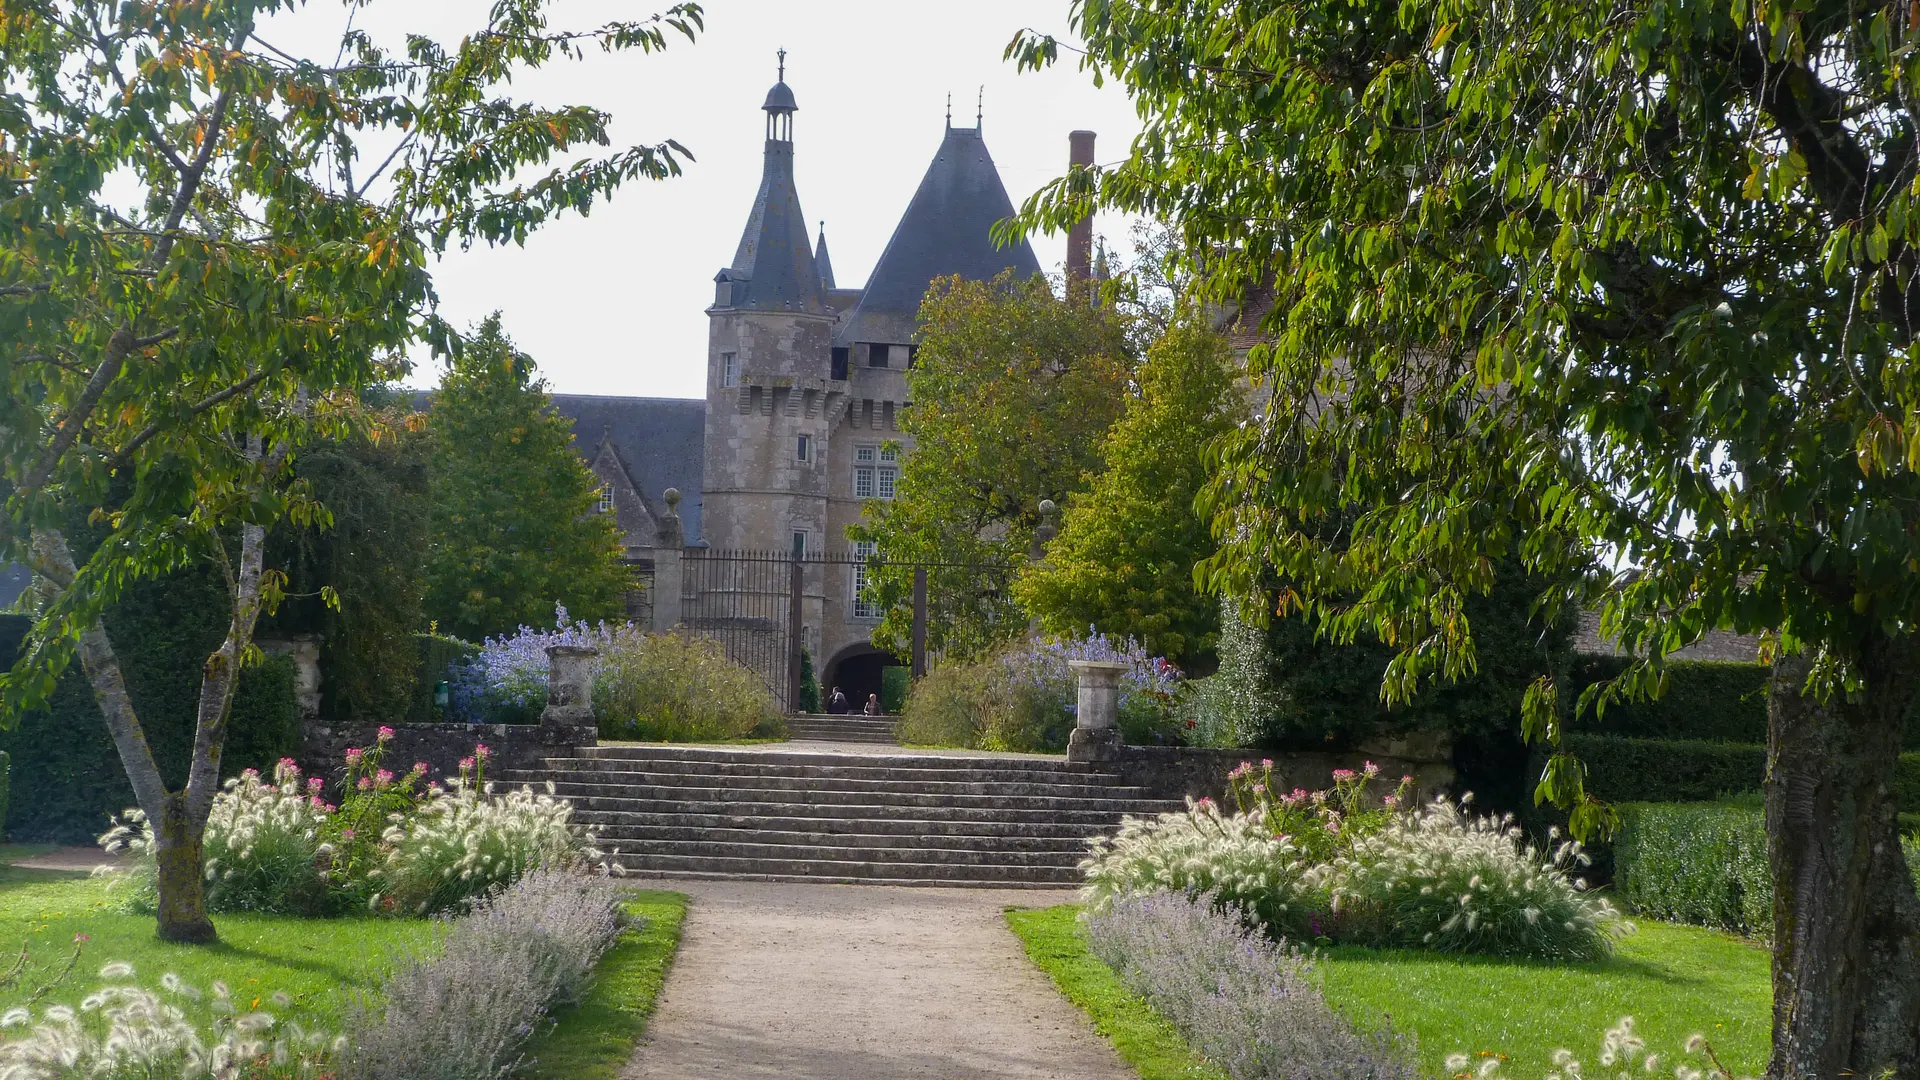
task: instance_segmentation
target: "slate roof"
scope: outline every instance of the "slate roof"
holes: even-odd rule
[[[831,292],[836,289],[830,258],[824,233],[824,223],[822,221],[814,254],[814,261],[817,275],[824,290]]]
[[[768,138],[765,143],[762,181],[734,258],[725,274],[733,281],[732,306],[751,310],[774,311],[800,311],[829,314],[793,178],[794,144],[789,140]],[[781,81],[770,92],[766,108],[769,112],[793,110],[791,91]],[[784,103],[775,103],[784,90]]]
[[[584,458],[591,458],[604,435],[610,435],[619,458],[653,514],[663,516],[667,510],[661,496],[666,487],[678,488],[682,496],[678,509],[687,543],[692,544],[700,537],[706,402],[701,399],[555,394],[550,397],[556,411],[572,420],[576,447]]]
[[[1010,248],[996,248],[989,232],[993,224],[1013,215],[1013,206],[978,128],[950,128],[872,273],[859,302],[835,336],[838,344],[861,342],[911,343],[921,301],[933,278],[957,274],[971,280],[988,280],[1009,268],[1022,278],[1041,273],[1036,256],[1024,240]]]

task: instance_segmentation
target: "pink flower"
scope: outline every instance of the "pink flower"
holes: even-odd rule
[[[1404,784],[1410,785],[1415,783],[1415,777],[1411,774],[1403,775],[1401,782]]]
[[[348,765],[357,765],[360,761],[363,755],[363,750],[356,747],[351,747],[345,753],[345,759]]]
[[[331,812],[332,808],[317,794],[310,796],[310,804],[312,808],[326,812]]]
[[[383,786],[392,783],[395,774],[388,770],[382,769],[377,772],[375,777],[376,783]]]
[[[472,756],[461,759],[459,763],[459,767],[462,772],[469,771],[475,766],[475,760]]]
[[[1214,805],[1214,801],[1209,797],[1203,797],[1198,801],[1198,805],[1202,807],[1211,807]]]
[[[1350,780],[1355,778],[1356,774],[1353,770],[1347,769],[1337,769],[1332,771],[1332,777],[1334,781],[1339,782]]]
[[[1368,760],[1364,765],[1365,774],[1369,777],[1375,777],[1379,775],[1380,769],[1378,765]]]
[[[1265,769],[1271,769],[1274,763],[1272,759],[1262,759],[1261,765]]]
[[[424,762],[416,762],[412,768],[412,773],[423,776],[430,771],[429,765]]]
[[[371,790],[373,786],[373,782],[372,778],[366,777],[361,777],[358,782],[358,790],[365,791]]]
[[[475,758],[483,762],[490,759],[491,755],[491,750],[483,744],[477,744],[475,750]]]
[[[343,830],[341,836],[344,841],[352,841],[356,835],[356,831],[350,828]]]
[[[395,733],[391,727],[383,726],[378,729],[377,738],[380,743],[385,743],[393,739]]]
[[[321,790],[324,786],[324,779],[316,776],[308,779],[307,784],[310,791],[317,792]]]
[[[90,935],[83,933],[76,933],[73,939],[75,943],[84,943],[90,941]]]
[[[299,768],[297,762],[293,759],[289,757],[284,757],[278,760],[278,767],[298,772]]]
[[[242,779],[255,780],[259,778],[260,774],[259,770],[252,768],[246,768],[241,774]]]

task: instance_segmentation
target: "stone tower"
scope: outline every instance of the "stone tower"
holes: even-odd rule
[[[769,551],[820,550],[828,541],[826,452],[831,419],[844,396],[845,382],[830,378],[830,344],[836,315],[827,302],[794,183],[793,93],[784,80],[784,49],[778,80],[762,105],[767,117],[762,180],[732,264],[718,273],[710,316],[702,522],[704,537],[713,548]]]

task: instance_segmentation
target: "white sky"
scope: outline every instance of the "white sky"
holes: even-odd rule
[[[508,91],[547,104],[590,104],[611,113],[613,147],[675,138],[697,157],[679,179],[630,183],[585,219],[569,215],[534,234],[525,246],[450,253],[434,272],[444,314],[463,325],[499,308],[509,331],[558,392],[694,397],[702,395],[711,276],[731,259],[759,181],[764,123],[760,105],[775,76],[775,50],[787,48],[787,80],[796,95],[796,181],[809,221],[825,220],[837,281],[842,288],[862,285],[941,141],[946,94],[953,92],[955,124],[972,126],[978,90],[984,85],[985,137],[1015,204],[1065,169],[1068,130],[1085,127],[1099,133],[1098,160],[1121,159],[1139,125],[1126,94],[1112,83],[1098,90],[1068,57],[1052,71],[1019,75],[1000,53],[1024,25],[1063,36],[1068,33],[1066,0],[972,0],[956,5],[907,0],[709,0],[706,31],[694,45],[677,36],[664,54],[591,55],[518,79]],[[489,0],[381,0],[357,15],[358,24],[385,45],[410,31],[450,41],[482,24]],[[303,12],[265,25],[261,35],[281,48],[331,59],[344,15],[340,7],[318,0]],[[552,25],[581,28],[658,11],[654,1],[559,0]],[[1063,235],[1033,241],[1043,268],[1056,273],[1064,256]],[[1115,248],[1127,249],[1126,221],[1101,218],[1095,228]],[[439,374],[424,363],[410,382],[430,386]]]

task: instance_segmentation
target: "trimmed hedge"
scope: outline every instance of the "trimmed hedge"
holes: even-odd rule
[[[0,732],[0,751],[11,754],[14,800],[8,826],[16,841],[88,844],[107,828],[109,817],[135,804],[131,788],[88,684],[75,661],[60,678],[48,708],[18,717],[14,729]],[[134,584],[107,616],[134,704],[161,773],[170,785],[183,784],[190,758],[203,662],[223,635],[226,622],[224,586],[209,573],[191,572]],[[232,705],[221,771],[231,776],[248,767],[270,770],[274,762],[297,751],[299,732],[293,661],[283,655],[242,670]],[[0,616],[0,664],[11,664],[30,622],[22,616]]]
[[[10,784],[10,755],[0,750],[0,842],[5,842],[7,835],[6,827]]]
[[[1722,804],[1639,804],[1622,807],[1622,826],[1613,844],[1614,883],[1623,904],[1632,912],[1665,920],[1719,928],[1750,936],[1765,936],[1771,929],[1772,895],[1763,812],[1748,807]]]
[[[1587,765],[1587,789],[1601,799],[1615,803],[1680,803],[1713,801],[1725,795],[1760,791],[1765,777],[1766,746],[1690,740],[1663,740],[1571,733],[1566,736],[1566,746]],[[1901,756],[1895,778],[1895,797],[1902,810],[1920,812],[1920,753],[1910,752]]]
[[[1753,744],[1766,743],[1770,668],[1763,664],[1716,661],[1673,661],[1666,665],[1667,690],[1658,700],[1610,704],[1601,718],[1589,711],[1574,726],[1583,732],[1647,739],[1697,740]],[[1616,677],[1629,663],[1625,657],[1582,655],[1574,661],[1562,702],[1569,712],[1586,686]],[[1904,748],[1920,751],[1920,706],[1916,706],[1906,725]]]

